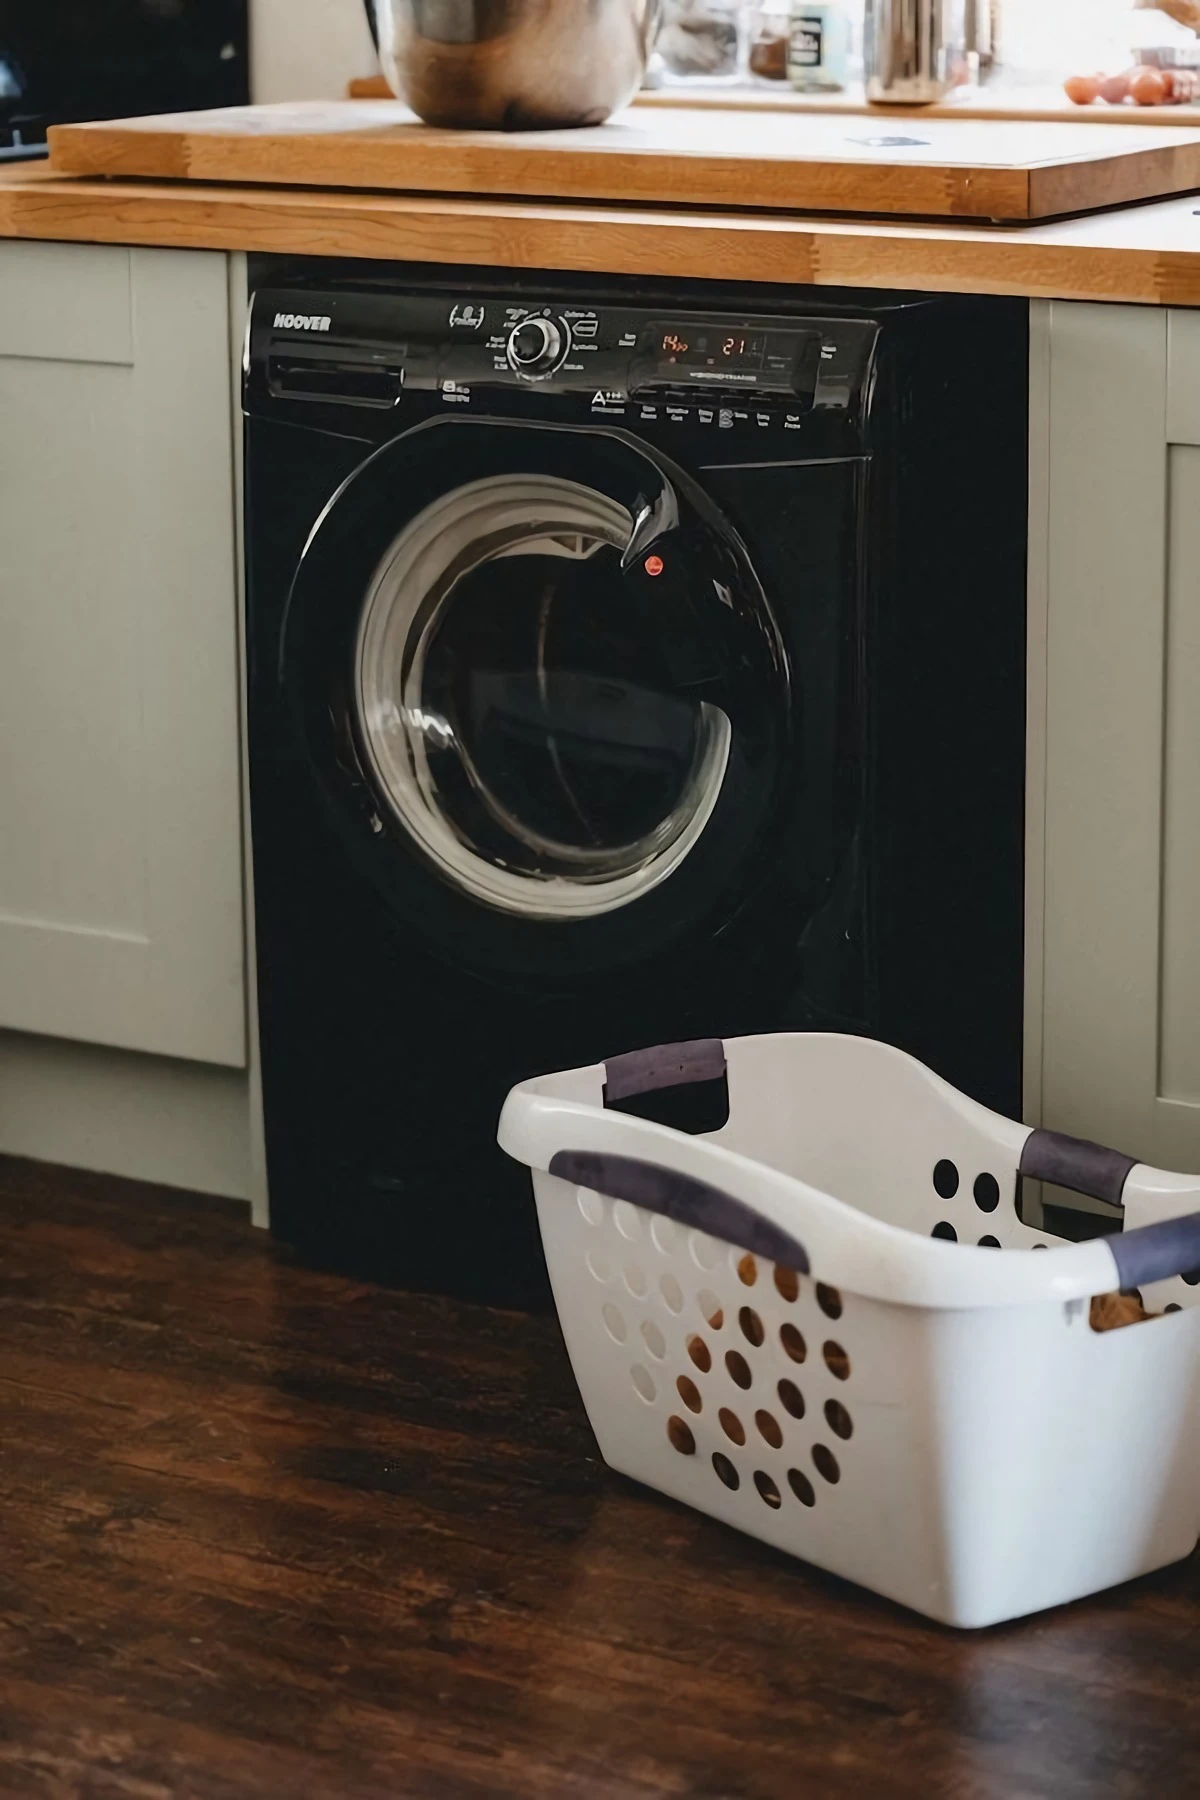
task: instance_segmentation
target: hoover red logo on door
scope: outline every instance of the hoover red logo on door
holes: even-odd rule
[[[274,328],[293,329],[310,332],[330,332],[332,320],[330,316],[278,312],[274,319]]]

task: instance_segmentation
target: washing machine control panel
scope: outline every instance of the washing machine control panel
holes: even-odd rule
[[[275,400],[329,401],[391,410],[409,394],[429,393],[441,410],[487,410],[615,420],[670,431],[680,426],[753,433],[797,431],[814,414],[853,416],[866,404],[878,327],[874,321],[842,316],[705,312],[683,307],[638,307],[532,295],[393,294],[375,289],[261,290],[255,298],[250,337],[250,376]]]

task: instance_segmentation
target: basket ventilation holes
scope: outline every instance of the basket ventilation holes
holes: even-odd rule
[[[616,1343],[624,1343],[627,1336],[627,1326],[624,1316],[616,1305],[610,1302],[605,1304],[602,1310],[604,1322],[609,1334]]]
[[[687,1375],[680,1375],[677,1379],[676,1384],[677,1390],[681,1399],[691,1412],[698,1414],[702,1411],[702,1399],[696,1384]]]
[[[762,1500],[773,1509],[778,1510],[782,1504],[779,1488],[773,1479],[766,1473],[762,1471],[756,1471],[754,1475],[754,1484]]]
[[[728,1351],[725,1358],[726,1368],[731,1380],[740,1388],[744,1390],[749,1389],[752,1383],[751,1369],[743,1355],[735,1350]]]
[[[712,1459],[713,1468],[724,1485],[732,1491],[736,1491],[740,1486],[740,1479],[737,1469],[729,1458],[721,1452],[714,1452]]]
[[[943,1199],[952,1198],[958,1192],[960,1176],[956,1165],[947,1158],[937,1161],[933,1173],[933,1183],[936,1193]]]
[[[819,1443],[813,1447],[812,1456],[814,1464],[824,1479],[832,1485],[837,1484],[840,1479],[840,1468],[832,1451],[825,1445]]]
[[[975,1203],[980,1210],[990,1213],[997,1209],[1000,1199],[1000,1188],[996,1177],[990,1173],[982,1173],[976,1179],[973,1186],[973,1192]]]
[[[694,1334],[687,1340],[687,1351],[692,1362],[703,1373],[708,1373],[712,1366],[712,1360],[711,1353],[704,1339]]]
[[[631,1377],[636,1390],[643,1400],[650,1404],[656,1397],[656,1385],[648,1369],[643,1364],[634,1364],[631,1370]]]
[[[744,1337],[755,1349],[762,1346],[765,1336],[765,1330],[761,1318],[753,1308],[744,1305],[739,1312],[739,1324]]]
[[[827,1423],[836,1436],[847,1442],[853,1434],[853,1423],[849,1412],[841,1402],[835,1399],[830,1399],[825,1403],[824,1412]]]
[[[778,1384],[778,1393],[781,1404],[790,1416],[798,1420],[804,1418],[806,1409],[804,1398],[797,1386],[789,1379],[784,1378]]]
[[[816,1502],[816,1495],[812,1484],[808,1477],[800,1471],[795,1469],[789,1469],[787,1477],[790,1487],[798,1500],[806,1507],[814,1507]]]
[[[759,1433],[770,1446],[775,1449],[781,1449],[783,1441],[783,1435],[782,1428],[772,1414],[764,1409],[759,1409],[755,1415],[755,1420]]]
[[[980,1238],[978,1242],[980,1247],[994,1248],[998,1249],[1002,1248],[1000,1240],[993,1235],[987,1234]]]
[[[718,1416],[721,1426],[726,1435],[732,1442],[740,1447],[745,1445],[746,1439],[745,1429],[739,1417],[729,1408],[720,1408]]]
[[[614,1204],[613,1213],[614,1222],[620,1234],[629,1241],[637,1241],[642,1236],[642,1223],[637,1210],[627,1201],[619,1200]]]
[[[592,1249],[588,1254],[586,1260],[588,1269],[596,1281],[605,1284],[611,1281],[613,1273],[612,1265],[608,1257],[600,1250]]]
[[[1182,1312],[1182,1307],[1177,1303],[1168,1303],[1164,1308],[1164,1314],[1172,1314]]]
[[[704,1289],[697,1294],[697,1303],[703,1316],[712,1330],[718,1331],[723,1328],[724,1316],[721,1300],[710,1290]]]
[[[677,1245],[678,1229],[672,1221],[661,1215],[656,1215],[651,1226],[651,1238],[656,1248],[664,1254],[671,1254]]]
[[[684,1303],[684,1296],[682,1288],[674,1275],[668,1273],[663,1275],[660,1279],[659,1287],[664,1301],[670,1311],[677,1314],[682,1311]]]
[[[784,1265],[776,1264],[774,1271],[774,1283],[781,1297],[788,1302],[795,1302],[799,1294],[799,1277],[794,1270]]]
[[[1184,1274],[1182,1278],[1185,1283],[1190,1286],[1195,1286],[1200,1285],[1200,1269],[1196,1269]]]
[[[783,1348],[791,1360],[799,1364],[806,1360],[807,1347],[801,1332],[789,1322],[781,1326],[780,1337]]]
[[[823,1346],[822,1354],[829,1371],[840,1381],[848,1381],[851,1371],[851,1364],[848,1354],[842,1346],[833,1340],[829,1340]]]
[[[684,1455],[694,1455],[696,1448],[694,1435],[689,1425],[677,1415],[672,1415],[667,1422],[667,1432],[669,1440],[675,1450]]]
[[[745,1253],[736,1261],[736,1271],[741,1282],[747,1286],[754,1286],[757,1280],[758,1271],[755,1257],[750,1253]]]
[[[715,1267],[719,1259],[719,1252],[716,1242],[700,1231],[692,1231],[690,1238],[690,1249],[693,1260],[700,1269],[710,1271]]]
[[[631,1295],[637,1298],[643,1298],[647,1291],[647,1277],[639,1265],[631,1263],[626,1266],[624,1273],[624,1282]]]
[[[941,1221],[932,1228],[932,1237],[949,1241],[957,1242],[958,1236],[956,1229],[952,1224],[946,1221]]]
[[[667,1347],[665,1338],[660,1328],[654,1320],[649,1319],[642,1322],[641,1327],[641,1334],[651,1354],[658,1360],[663,1360],[666,1355]]]
[[[605,1214],[605,1204],[603,1198],[591,1189],[581,1188],[578,1192],[578,1205],[580,1213],[586,1222],[597,1227],[603,1222]]]
[[[823,1284],[818,1284],[816,1291],[817,1300],[822,1312],[832,1320],[839,1319],[843,1311],[843,1302],[840,1293],[836,1288]]]

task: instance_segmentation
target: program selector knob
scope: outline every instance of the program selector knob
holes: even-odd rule
[[[513,369],[520,374],[532,377],[549,375],[555,371],[565,358],[570,346],[570,334],[565,322],[544,316],[530,316],[515,326],[508,339],[508,359]]]

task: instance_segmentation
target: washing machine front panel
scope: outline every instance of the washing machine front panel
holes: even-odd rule
[[[312,772],[360,867],[400,915],[419,921],[447,953],[492,971],[547,969],[567,975],[619,962],[735,910],[787,783],[791,717],[790,670],[777,625],[742,540],[685,471],[613,428],[453,418],[426,422],[375,451],[336,495],[306,547],[289,599],[279,664],[289,712]]]
[[[901,1043],[989,1105],[1013,1108],[1020,1070],[1025,315],[1008,301],[871,303],[775,290],[768,320],[693,288],[691,313],[615,277],[596,298],[568,278],[428,278],[315,268],[293,288],[259,290],[247,365],[248,717],[262,1071],[273,1228],[317,1261],[404,1283],[518,1302],[546,1294],[526,1173],[497,1152],[494,1121],[513,1081],[653,1042],[811,1027],[862,1030]]]

